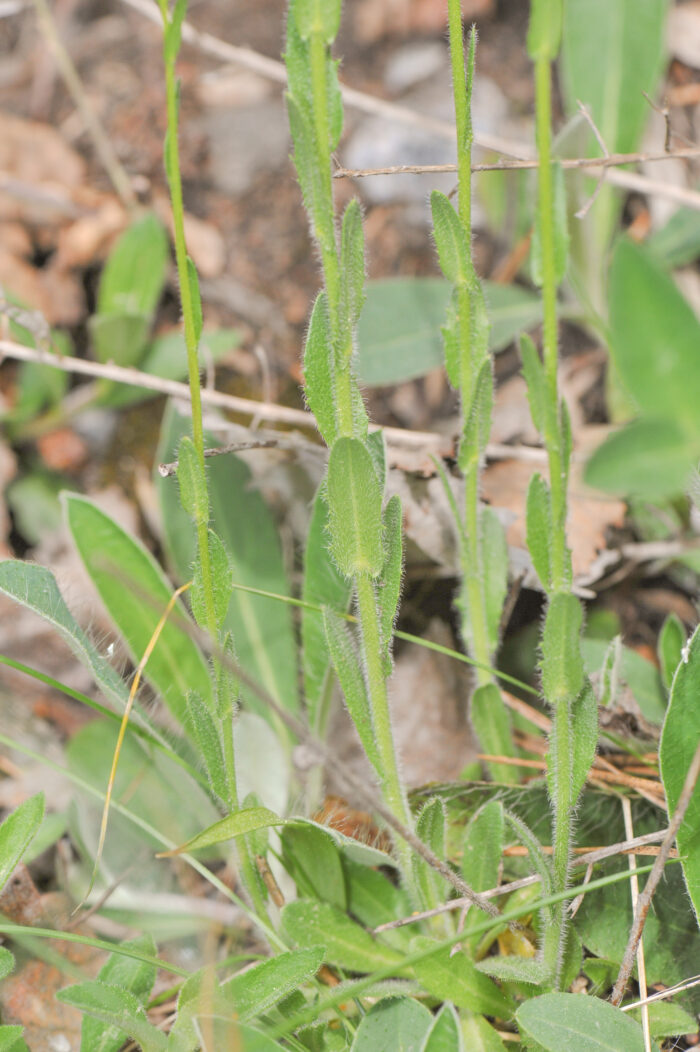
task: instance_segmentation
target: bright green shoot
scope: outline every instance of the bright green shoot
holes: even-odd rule
[[[464,502],[462,511],[455,507],[462,575],[461,593],[458,601],[462,616],[462,633],[468,652],[477,664],[476,687],[471,702],[471,718],[483,749],[493,755],[514,756],[509,716],[492,673],[488,671],[498,647],[501,616],[507,588],[507,549],[503,529],[492,510],[479,504],[480,469],[490,431],[493,396],[493,370],[488,348],[489,325],[482,288],[471,259],[471,155],[473,139],[471,105],[476,46],[476,29],[470,32],[466,71],[460,1],[448,0],[449,29],[456,121],[459,195],[457,212],[445,195],[435,190],[431,197],[434,232],[440,267],[453,288],[447,322],[443,329],[447,377],[461,395],[462,425],[458,461],[464,477]],[[518,779],[511,765],[492,763],[489,768],[496,779],[509,782]],[[448,479],[442,475],[451,500]]]
[[[355,332],[364,296],[364,245],[361,213],[357,201],[352,201],[344,212],[338,239],[332,188],[331,155],[338,143],[342,126],[342,108],[335,63],[329,52],[340,22],[340,0],[292,0],[288,12],[286,54],[289,90],[287,99],[296,168],[313,235],[320,250],[324,283],[312,313],[304,358],[306,396],[330,453],[325,495],[328,513],[329,554],[340,573],[352,586],[358,614],[359,632],[353,634],[346,624],[329,613],[324,623],[327,646],[348,707],[369,758],[375,767],[387,804],[404,825],[412,827],[411,815],[399,772],[390,719],[387,680],[390,671],[393,626],[399,599],[402,559],[401,514],[397,499],[384,503],[385,476],[384,451],[382,436],[368,436],[367,418],[354,371]],[[411,881],[411,851],[400,841],[396,846],[404,876]]]

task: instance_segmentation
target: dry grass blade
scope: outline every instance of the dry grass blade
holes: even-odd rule
[[[130,716],[144,669],[156,645],[169,616],[181,594],[191,586],[191,581],[175,590],[159,620],[135,672],[121,722],[113,757],[111,769],[106,792],[97,850],[90,883],[85,895],[75,908],[73,914],[84,905],[94,886],[98,874],[106,836],[110,809],[118,763]]]

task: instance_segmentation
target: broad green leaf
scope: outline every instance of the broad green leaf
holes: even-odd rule
[[[666,618],[662,626],[658,640],[658,653],[662,680],[666,689],[670,689],[673,677],[681,659],[683,647],[686,641],[686,631],[678,615],[672,612]]]
[[[488,802],[475,813],[467,824],[464,834],[461,870],[464,878],[475,891],[480,892],[497,886],[504,843],[505,824],[502,802],[495,799]]]
[[[180,442],[178,449],[178,461],[177,476],[182,506],[195,524],[207,524],[209,519],[209,504],[205,471],[200,461],[192,439],[189,435],[185,435]]]
[[[44,815],[44,793],[39,793],[22,802],[0,825],[0,890],[4,887],[15,867],[21,860],[25,850],[39,828]]]
[[[338,435],[334,407],[335,403],[332,369],[333,352],[328,314],[326,293],[322,292],[317,296],[312,312],[304,352],[304,390],[307,403],[316,420],[319,431],[330,448]]]
[[[399,495],[393,495],[384,509],[384,529],[386,541],[386,557],[379,584],[379,598],[381,613],[381,635],[389,670],[390,666],[394,624],[397,616],[400,597],[403,568],[403,545],[401,501]]]
[[[673,418],[641,418],[614,433],[596,449],[585,468],[585,480],[589,485],[607,492],[639,497],[651,501],[680,495],[684,492],[695,460],[700,449],[700,435],[692,441]]]
[[[336,614],[324,608],[323,616],[326,644],[344,696],[346,705],[359,736],[366,754],[376,769],[379,769],[379,759],[375,742],[370,706],[360,658],[349,628]]]
[[[533,341],[528,335],[523,334],[519,342],[522,365],[522,372],[527,384],[528,399],[533,423],[540,434],[544,434],[548,398],[543,364]]]
[[[419,838],[428,845],[438,858],[444,860],[446,856],[447,816],[444,802],[438,797],[433,797],[424,804],[416,819],[416,832]],[[430,909],[444,897],[445,890],[444,879],[421,858],[414,854],[413,861],[415,882],[421,893],[424,908]]]
[[[281,834],[282,852],[286,870],[295,882],[298,896],[305,898],[316,898],[344,910],[347,905],[345,879],[338,849],[331,836],[316,826],[306,823],[286,825]]]
[[[491,979],[479,971],[469,957],[461,951],[451,955],[449,949],[441,949],[412,967],[416,977],[426,991],[441,999],[453,1002],[458,1008],[503,1019],[511,1018],[513,1009],[512,1002]],[[425,936],[415,936],[411,948],[416,951],[428,948],[433,941]]]
[[[98,979],[72,985],[57,992],[56,997],[60,1002],[72,1006],[105,1024],[116,1027],[138,1042],[143,1052],[165,1052],[168,1042],[165,1034],[148,1022],[143,1006],[134,994],[121,986],[105,983]]]
[[[158,565],[142,544],[130,536],[99,508],[88,500],[75,494],[64,493],[64,504],[68,526],[79,554],[108,612],[123,636],[135,662],[140,661],[171,598],[173,589]],[[195,689],[206,699],[211,698],[211,686],[206,662],[188,634],[176,624],[178,616],[185,616],[179,603],[162,630],[144,671],[145,676],[159,692],[175,716],[182,722],[185,715],[185,698],[188,690]]]
[[[340,269],[341,281],[339,311],[343,335],[343,343],[339,349],[343,359],[350,359],[354,348],[353,335],[361,312],[364,299],[365,266],[364,251],[364,240],[361,209],[357,200],[353,199],[346,208],[343,216],[341,234]]]
[[[169,255],[168,240],[163,226],[154,214],[150,213],[132,224],[119,239],[110,254],[102,271],[97,300],[97,314],[122,314],[151,316],[155,313],[166,279]]]
[[[569,241],[566,195],[563,170],[560,164],[552,163],[553,198],[552,208],[554,247],[554,279],[556,284],[560,284],[565,276],[568,259]],[[540,287],[546,282],[543,266],[541,230],[541,216],[538,210],[533,232],[531,252],[531,269],[533,282]],[[547,2],[561,4],[561,0],[543,0]]]
[[[550,546],[552,535],[552,519],[549,487],[540,474],[536,472],[532,477],[528,488],[526,510],[526,523],[527,545],[535,570],[545,591],[550,588],[551,578]]]
[[[576,597],[568,593],[556,593],[550,600],[546,613],[541,646],[542,658],[541,663],[542,687],[545,698],[550,705],[555,706],[560,703],[571,701],[579,695],[584,683],[583,661],[580,654],[580,641],[583,618],[581,603]]]
[[[475,1015],[469,1015],[462,1018],[462,1031],[467,1052],[506,1052],[506,1046],[501,1040],[496,1031],[483,1016]]]
[[[183,380],[187,375],[187,358],[184,337],[181,332],[175,330],[153,340],[144,352],[138,368],[143,372],[168,380]],[[133,405],[158,396],[158,392],[144,387],[118,383],[108,383],[97,395],[98,404],[115,408]],[[203,361],[217,361],[240,343],[240,333],[234,329],[205,329],[200,340],[199,354]]]
[[[343,866],[346,876],[349,913],[363,925],[371,929],[410,913],[411,908],[409,899],[404,889],[400,888],[377,869],[361,865],[343,856]],[[398,941],[404,943],[410,936],[406,929],[399,928],[394,932],[386,932],[387,941]]]
[[[327,482],[329,516],[330,550],[339,569],[347,578],[364,573],[376,578],[381,572],[384,561],[382,511],[382,495],[370,454],[359,439],[338,438],[333,446],[329,460]]]
[[[492,682],[477,687],[472,696],[470,703],[470,718],[482,749],[486,754],[511,756],[515,755],[510,717],[497,685]],[[489,769],[496,780],[501,782],[510,783],[518,780],[517,768],[510,765],[490,762]]]
[[[431,205],[434,235],[440,267],[444,275],[454,286],[468,286],[473,273],[473,269],[469,255],[469,247],[465,230],[457,213],[446,195],[436,189],[431,192]]]
[[[670,1001],[659,1001],[646,1006],[648,1007],[650,1035],[654,1038],[662,1038],[694,1033],[697,1029],[697,1017]],[[636,1009],[628,1012],[636,1022],[641,1023],[641,1009]]]
[[[139,365],[146,349],[150,327],[150,318],[144,314],[130,314],[122,313],[99,313],[92,316],[88,324],[96,359],[103,363],[114,363],[123,367]]]
[[[451,286],[442,278],[412,278],[404,277],[368,281],[365,287],[366,297],[358,328],[358,375],[363,384],[373,386],[393,384],[416,378],[443,364],[443,346],[440,333],[451,296]],[[490,321],[489,348],[494,353],[506,348],[519,333],[538,324],[541,318],[541,300],[530,291],[514,285],[505,285],[484,281],[483,286]]]
[[[328,510],[323,487],[315,495],[304,553],[304,572],[302,595],[304,601],[341,613],[348,609],[351,595],[351,586],[339,572],[328,550],[327,539]],[[301,629],[304,683],[304,693],[308,710],[309,724],[321,737],[325,737],[330,710],[330,696],[332,688],[332,662],[327,648],[323,614],[314,610],[302,609]]]
[[[323,963],[324,948],[312,946],[308,948],[285,952],[244,970],[221,984],[220,993],[235,1010],[237,1018],[245,1021],[261,1015],[293,991],[312,979]]]
[[[669,275],[644,248],[623,237],[617,245],[610,270],[609,289],[610,324],[610,347],[614,362],[625,387],[644,414],[655,419],[674,421],[691,436],[698,436],[697,393],[700,389],[700,361],[696,352],[700,335],[700,321]]]
[[[355,972],[369,972],[387,966],[396,965],[397,973],[401,971],[402,954],[377,940],[340,910],[327,903],[300,899],[285,906],[282,912],[282,929],[286,936],[300,947],[325,945],[324,960],[328,963]]]
[[[231,562],[227,551],[218,535],[210,528],[207,533],[214,617],[217,629],[221,630],[226,618],[233,590]],[[194,568],[193,580],[190,595],[191,606],[193,615],[199,626],[207,630],[209,621],[207,601],[200,554],[198,550]]]
[[[24,1028],[20,1025],[0,1025],[0,1052],[30,1052],[22,1037]]]
[[[463,1052],[464,1048],[460,1028],[459,1020],[453,1006],[448,1003],[443,1006],[436,1016],[419,1052]],[[471,1048],[469,1052],[475,1052]]]
[[[197,748],[198,755],[204,763],[211,787],[220,801],[226,801],[228,797],[228,788],[222,746],[222,729],[221,724],[209,707],[196,691],[189,691],[186,696],[186,717],[185,726],[190,738]]]
[[[559,50],[562,28],[563,0],[531,0],[530,9],[530,19],[527,36],[527,49],[531,60],[545,59],[551,62],[556,58]]]
[[[666,794],[669,816],[673,814],[677,806],[686,776],[700,739],[700,712],[696,703],[700,686],[700,630],[696,629],[685,649],[672,683],[668,708],[661,739],[659,755],[661,776]],[[688,892],[696,915],[700,920],[700,779],[695,785],[684,819],[676,838]]]
[[[12,953],[4,947],[0,947],[0,980],[5,978],[13,972],[15,965],[15,959]]]
[[[83,665],[88,669],[106,697],[112,701],[120,712],[125,707],[128,696],[128,688],[110,664],[102,657],[72,616],[62,597],[52,571],[35,564],[18,560],[0,561],[0,591],[40,616],[53,626]]]
[[[256,830],[284,824],[284,820],[266,807],[256,807],[247,809],[241,809],[216,822],[173,850],[162,853],[163,857],[168,857],[198,850],[246,835]]]
[[[191,302],[191,306],[194,329],[195,342],[198,346],[201,335],[203,326],[203,322],[201,298],[199,286],[199,281],[195,265],[191,258],[187,256],[187,277],[189,284]]]
[[[100,982],[109,984],[126,990],[133,994],[139,1004],[144,1006],[153,988],[156,977],[155,965],[116,953],[111,955],[100,970],[98,978]],[[124,1030],[96,1019],[86,1014],[83,1018],[81,1034],[81,1052],[118,1052],[123,1046],[127,1036]],[[144,935],[123,944],[128,947],[152,957],[157,956],[157,947],[152,936]]]
[[[424,1047],[424,1041],[432,1028],[433,1018],[428,1009],[412,998],[404,997],[393,997],[384,999],[373,1005],[363,1018],[357,1030],[350,1052],[420,1052]]]
[[[524,1036],[536,1042],[547,1052],[559,1052],[563,1049],[574,1049],[578,1052],[644,1052],[644,1042],[642,1030],[627,1014],[598,998],[566,993],[550,993],[526,1001],[517,1011],[516,1020]]]
[[[222,540],[232,559],[235,582],[280,595],[289,595],[289,587],[276,526],[271,513],[259,492],[251,487],[251,471],[241,458],[228,454],[210,458],[208,465],[209,488],[211,507],[211,526]],[[267,690],[291,712],[298,709],[296,644],[290,607],[279,601],[234,590],[225,623],[235,641],[236,661],[249,676]],[[166,552],[180,581],[188,581],[196,549],[195,536],[190,520],[182,510],[174,480],[156,476],[156,484],[160,500]],[[158,453],[158,461],[172,461],[180,439],[189,429],[188,422],[170,405],[164,416]],[[273,718],[254,693],[242,686],[241,693],[248,707],[273,723]],[[207,434],[205,442],[215,444]]]

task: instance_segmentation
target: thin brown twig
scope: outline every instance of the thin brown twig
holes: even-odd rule
[[[277,439],[260,439],[232,442],[224,446],[207,448],[203,450],[205,458],[231,453],[275,447],[279,447],[280,443]],[[177,473],[178,460],[170,462],[158,464],[159,475],[164,479]]]
[[[673,159],[695,159],[700,157],[700,146],[685,147],[670,153],[607,153],[602,157],[570,158],[559,159],[557,163],[566,170],[586,169],[605,169],[619,167],[629,164],[666,161]],[[365,178],[375,176],[403,174],[442,174],[457,173],[457,164],[447,163],[425,165],[421,164],[405,164],[373,168],[353,169],[339,167],[333,172],[334,178]],[[471,169],[474,173],[494,171],[531,170],[539,168],[539,160],[532,158],[504,160],[487,163],[473,163]]]
[[[676,808],[661,846],[661,850],[649,874],[644,888],[639,897],[638,903],[624,956],[610,1000],[613,1005],[619,1006],[625,991],[634,963],[638,944],[641,937],[653,895],[661,878],[675,838],[683,820],[700,774],[700,742],[699,742],[685,778]]]
[[[627,841],[589,851],[572,859],[572,866],[588,866],[618,855],[627,853],[663,840],[668,831],[662,830],[635,838],[631,841]],[[393,929],[434,917],[451,910],[460,909],[469,904],[468,900],[460,897],[449,901],[438,907],[389,922],[374,929],[375,933]],[[542,879],[538,873],[482,892],[482,898],[495,898],[538,883]]]

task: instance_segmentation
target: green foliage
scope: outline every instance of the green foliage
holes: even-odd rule
[[[410,998],[393,997],[385,999],[374,1005],[363,1019],[356,1033],[352,1046],[352,1052],[418,1052],[426,1047],[423,1043],[428,1037],[432,1028],[432,1017],[427,1008]]]
[[[562,0],[531,0],[530,11],[530,20],[527,37],[527,48],[530,58],[534,61],[540,60],[553,61],[558,53],[562,30],[563,4]]]
[[[293,878],[301,896],[327,902],[341,910],[346,910],[347,899],[344,873],[338,849],[331,836],[317,826],[307,823],[300,823],[296,825],[288,825],[282,830],[281,839],[285,869]]]
[[[550,993],[526,1001],[516,1012],[517,1022],[527,1037],[535,1041],[548,1052],[557,1052],[566,1047],[575,1048],[581,1052],[643,1052],[644,1040],[641,1028],[626,1013],[597,998],[561,993]]]
[[[26,849],[36,833],[43,819],[45,802],[43,793],[38,793],[25,801],[9,815],[0,826],[0,890],[6,884],[15,867],[21,860]]]
[[[330,904],[313,900],[300,899],[286,905],[282,912],[282,929],[286,936],[299,947],[324,946],[324,961],[346,970],[360,972],[370,972],[388,964],[400,968],[403,955],[373,937],[338,908]]]
[[[554,277],[557,284],[561,283],[565,275],[569,253],[569,238],[567,218],[567,205],[563,170],[560,164],[552,165],[553,186],[552,212],[554,240]],[[536,285],[543,286],[545,278],[542,241],[542,217],[538,214],[534,228],[531,255],[531,267],[532,279]],[[553,0],[560,7],[562,0]]]
[[[686,777],[700,740],[700,716],[696,702],[700,669],[700,631],[696,630],[684,649],[682,659],[673,680],[668,709],[661,739],[659,754],[661,775],[665,790],[669,815],[673,814],[679,802]],[[684,819],[676,837],[688,892],[696,915],[700,920],[700,781],[696,781]]]
[[[658,644],[658,653],[661,675],[664,687],[670,689],[674,674],[681,660],[683,647],[686,641],[686,633],[684,627],[677,614],[672,612],[666,618],[659,633]]]
[[[382,511],[382,495],[370,454],[364,444],[355,438],[339,438],[332,447],[328,467],[327,488],[329,512],[330,551],[340,572],[349,578],[359,574],[367,574],[373,577],[379,577],[384,564]]]
[[[144,1007],[151,992],[156,978],[156,967],[151,963],[114,953],[101,968],[98,977],[99,982],[131,993],[137,1003]],[[125,1031],[91,1015],[84,1014],[81,1038],[81,1050],[88,1052],[118,1052],[122,1048],[127,1035]],[[124,943],[127,947],[151,957],[157,956],[157,949],[152,936],[143,936]]]
[[[148,1022],[142,1003],[131,991],[121,985],[116,985],[99,980],[93,980],[73,985],[58,992],[56,996],[62,1003],[72,1006],[95,1019],[105,1027],[123,1032],[138,1042],[143,1052],[164,1052],[168,1046],[167,1035]]]

